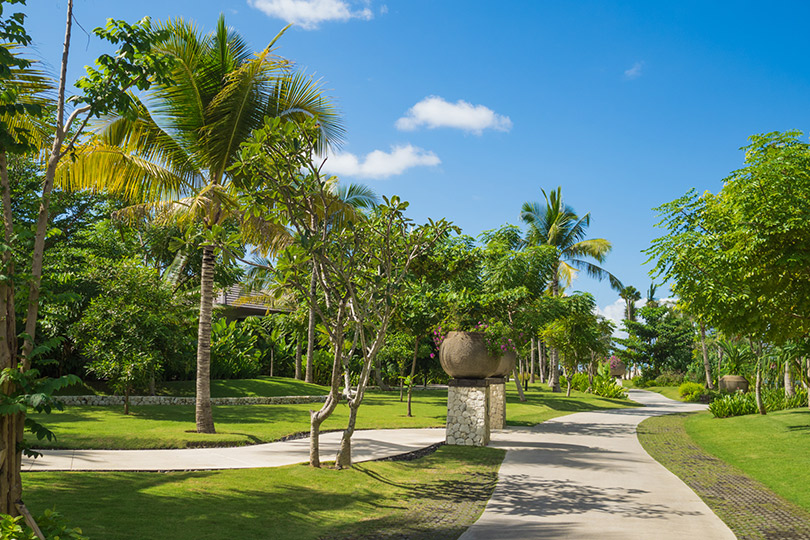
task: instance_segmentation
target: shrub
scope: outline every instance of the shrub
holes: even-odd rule
[[[655,378],[654,383],[650,386],[675,386],[679,385],[684,382],[684,377],[683,373],[667,371],[662,373]]]
[[[593,394],[606,398],[623,399],[627,399],[627,391],[623,387],[618,385],[612,378],[608,379],[598,377],[594,379]]]
[[[589,389],[590,385],[589,376],[585,373],[575,373],[572,378],[572,387],[578,391],[585,392]]]
[[[239,324],[235,321],[228,322],[224,319],[218,319],[212,325],[211,350],[211,379],[244,379],[257,377],[261,370],[261,360],[262,352],[257,345],[257,337],[248,326]]]
[[[728,394],[713,401],[709,406],[709,411],[717,418],[754,414],[758,412],[754,391],[745,394],[741,393]],[[763,389],[762,398],[767,412],[807,406],[807,391],[803,388],[797,389],[795,397],[785,397],[783,389]]]
[[[35,520],[46,538],[56,540],[89,540],[86,536],[82,535],[81,529],[77,528],[71,528],[65,524],[61,515],[52,510],[46,510],[44,514]],[[0,514],[0,540],[37,540],[36,534],[25,524],[23,516],[19,516],[15,518],[5,514]]]
[[[645,388],[651,385],[651,381],[645,378],[641,375],[637,375],[630,380],[635,388]]]
[[[679,395],[684,401],[691,402],[698,402],[705,393],[705,387],[700,384],[692,382],[683,382],[679,388]]]

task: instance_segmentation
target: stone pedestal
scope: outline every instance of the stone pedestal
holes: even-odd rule
[[[489,415],[490,429],[504,429],[506,426],[505,422],[506,418],[506,397],[505,378],[499,377],[497,378],[491,378],[487,379],[488,384],[489,404]]]
[[[490,420],[488,383],[486,379],[454,379],[450,380],[448,392],[448,411],[446,433],[446,443],[450,445],[471,446],[486,446],[490,440]]]

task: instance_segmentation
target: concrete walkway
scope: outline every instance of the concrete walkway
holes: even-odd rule
[[[203,470],[273,467],[305,462],[309,460],[309,438],[241,447],[219,448],[147,450],[45,450],[42,457],[35,459],[23,458],[23,471],[148,471]],[[391,457],[421,449],[444,440],[446,430],[442,429],[400,429],[356,431],[352,439],[352,457],[355,462]],[[320,440],[320,457],[321,461],[334,460],[342,432],[321,433]]]
[[[684,483],[648,455],[636,438],[636,425],[649,416],[702,409],[706,406],[679,403],[648,391],[630,390],[630,398],[648,407],[579,413],[550,420],[532,428],[511,428],[493,433],[491,446],[507,450],[494,494],[479,520],[461,536],[461,540],[589,539],[608,540],[654,539],[661,540],[691,538],[714,539],[735,539],[734,534]]]

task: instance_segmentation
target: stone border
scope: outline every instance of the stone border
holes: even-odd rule
[[[810,513],[795,504],[780,497],[764,485],[727,463],[708,453],[696,444],[684,429],[685,412],[669,415],[649,418],[641,422],[637,428],[638,439],[648,453],[693,489],[704,501],[729,527],[740,540],[810,540]]]
[[[223,405],[264,405],[318,403],[326,402],[327,395],[323,396],[286,396],[264,397],[231,397],[211,398],[211,404],[216,406]],[[88,395],[86,396],[58,396],[57,399],[68,406],[124,406],[124,396],[102,396]],[[130,396],[130,406],[155,405],[195,405],[196,397],[152,396]]]

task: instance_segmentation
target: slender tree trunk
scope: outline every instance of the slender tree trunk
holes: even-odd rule
[[[545,347],[541,341],[537,338],[537,344],[539,360],[539,364],[538,369],[540,377],[540,382],[545,384],[546,380],[546,362]]]
[[[313,383],[313,372],[315,332],[316,313],[314,308],[314,304],[317,300],[317,290],[316,269],[313,261],[309,292],[310,296],[310,303],[307,336],[307,357],[305,375],[305,382],[309,383]],[[296,379],[300,379],[300,366],[297,367]]]
[[[591,353],[591,359],[588,366],[588,373],[589,385],[588,392],[593,392],[593,383],[595,375],[596,365],[595,353]]]
[[[413,355],[411,368],[410,373],[410,383],[408,387],[407,402],[407,416],[412,418],[412,391],[414,383],[414,379],[418,354],[420,337],[418,334],[415,338],[415,342]]]
[[[561,392],[560,379],[559,352],[555,348],[551,348],[551,383],[550,385],[553,392]]]
[[[210,397],[210,359],[211,337],[211,324],[213,305],[213,286],[215,263],[214,247],[206,245],[203,250],[201,273],[201,292],[198,337],[196,387],[196,427],[198,433],[215,433],[212,408]]]
[[[344,469],[352,467],[352,453],[351,439],[355,430],[357,411],[359,407],[360,403],[356,405],[352,404],[349,408],[349,419],[347,427],[344,431],[341,440],[338,452],[336,456],[335,465],[336,469]]]
[[[566,380],[567,384],[566,397],[570,397],[571,393],[572,385],[572,375],[568,374],[568,372],[566,372]]]
[[[310,451],[309,462],[310,466],[320,468],[319,449],[319,436],[321,424],[332,414],[340,399],[340,393],[339,389],[342,361],[342,353],[343,333],[341,330],[337,330],[334,335],[332,344],[334,349],[332,372],[330,380],[330,391],[324,404],[319,411],[310,410],[310,418],[311,422],[310,435]],[[337,324],[340,325],[343,318],[343,309],[341,308],[336,316],[338,320]]]
[[[125,389],[124,414],[129,416],[130,412],[130,388],[128,384],[126,387],[125,385]]]
[[[274,348],[271,348],[270,353],[270,371],[269,373],[270,377],[274,377]]]
[[[711,372],[711,365],[709,359],[706,342],[706,330],[705,325],[701,324],[700,326],[701,338],[701,345],[704,365],[706,384],[707,389],[714,389],[712,373]]]
[[[302,347],[301,338],[300,334],[297,334],[296,339],[295,367],[295,379],[301,380],[302,362]],[[311,360],[312,352],[308,351],[307,358],[307,364],[309,364]]]
[[[536,353],[536,342],[535,338],[531,338],[530,364],[530,381],[533,385],[536,381],[535,375]]]
[[[764,415],[766,414],[766,410],[763,402],[762,395],[762,383],[761,366],[758,358],[757,365],[756,375],[755,392],[755,398],[757,407],[759,414]]]
[[[513,374],[515,381],[520,400],[521,402],[525,402],[526,400],[521,383],[518,376],[517,367],[513,367]]]
[[[784,369],[784,377],[785,397],[791,397],[795,396],[795,389],[790,365],[791,361],[788,359],[786,359]]]
[[[375,357],[374,362],[374,366],[373,370],[377,386],[383,391],[390,391],[391,389],[389,385],[383,380],[381,373],[381,369],[379,363],[379,358]]]

